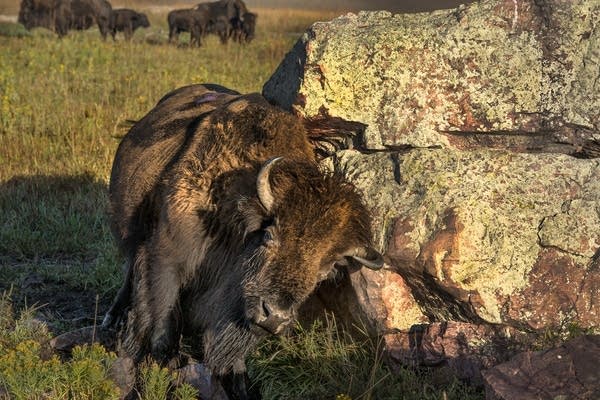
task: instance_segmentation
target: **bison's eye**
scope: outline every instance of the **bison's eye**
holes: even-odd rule
[[[273,237],[272,233],[269,230],[265,230],[263,238],[263,242],[266,244],[272,243],[273,241]]]

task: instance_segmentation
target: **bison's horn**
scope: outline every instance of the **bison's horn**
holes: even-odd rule
[[[273,165],[283,157],[277,157],[269,160],[263,165],[257,177],[257,191],[259,200],[267,211],[270,212],[272,209],[274,201],[274,197],[272,193],[271,186],[269,180],[270,171]]]
[[[378,270],[382,268],[384,264],[383,256],[378,252],[370,247],[365,248],[360,248],[355,251],[355,253],[349,256],[364,266],[373,270]]]

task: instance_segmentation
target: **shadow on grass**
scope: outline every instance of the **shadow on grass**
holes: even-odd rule
[[[106,184],[87,174],[73,176],[17,176],[0,185],[0,254],[4,257],[10,257],[18,261],[35,260],[48,258],[57,260],[68,259],[76,259],[80,260],[97,257],[99,250],[105,249],[107,245],[112,245],[106,214],[107,190]]]
[[[120,264],[110,232],[106,210],[107,200],[106,184],[87,173],[75,176],[18,176],[0,184],[0,290],[10,290],[16,308],[37,305],[42,319],[48,323],[52,330],[59,332],[92,323],[96,313],[101,314],[106,310],[121,279]]]

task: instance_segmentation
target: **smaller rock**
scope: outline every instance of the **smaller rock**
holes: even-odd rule
[[[224,390],[219,382],[211,373],[205,365],[200,363],[191,363],[178,370],[178,377],[177,384],[187,383],[199,391],[199,397],[203,400],[229,400]]]
[[[115,331],[103,329],[99,326],[89,326],[72,331],[67,332],[54,338],[50,341],[50,346],[56,351],[64,353],[70,353],[74,347],[86,344],[98,343],[105,347],[108,351],[114,351],[116,345],[117,335]]]
[[[523,334],[511,328],[488,325],[449,321],[414,326],[410,331],[384,335],[386,353],[391,365],[443,367],[454,377],[467,381],[475,385],[483,385],[481,371],[491,367],[507,360],[516,353],[515,344]]]
[[[533,352],[529,351],[519,354],[507,362],[482,372],[485,383],[487,400],[532,400],[579,399],[583,400],[600,399],[600,371],[598,364],[600,357],[600,335],[584,335],[567,342],[560,346],[550,350]]]

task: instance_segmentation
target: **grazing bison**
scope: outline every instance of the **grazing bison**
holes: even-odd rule
[[[297,118],[272,106],[259,94],[241,95],[216,85],[192,85],[169,93],[143,118],[135,124],[121,142],[113,164],[109,189],[112,230],[127,260],[128,267],[125,282],[104,321],[104,326],[115,326],[119,320],[125,321],[123,350],[137,362],[150,355],[164,364],[177,354],[180,335],[192,341],[192,349],[221,380],[232,398],[247,399],[245,365],[245,356],[264,335],[280,333],[292,321],[299,306],[321,281],[329,277],[336,266],[359,263],[374,269],[382,267],[382,258],[371,246],[370,216],[355,188],[337,174],[323,172],[318,165],[304,128]]]
[[[200,3],[195,6],[196,9],[208,10],[210,14],[211,21],[216,19],[220,16],[224,16],[228,20],[235,18],[241,18],[242,15],[247,12],[247,8],[245,4],[242,0],[219,0],[217,1]]]
[[[148,28],[150,24],[146,15],[130,9],[113,9],[111,14],[109,26],[112,37],[115,41],[117,32],[123,32],[126,40],[130,40],[135,30],[140,27]]]
[[[71,0],[59,0],[53,12],[54,24],[54,30],[58,35],[59,37],[63,37],[67,35],[69,29],[71,28],[73,19],[73,15],[71,3]]]
[[[26,29],[41,27],[55,31],[60,36],[65,36],[71,23],[71,13],[70,0],[22,0],[20,4],[20,8],[18,16],[18,22],[22,24]]]
[[[104,39],[108,32],[110,16],[112,9],[111,5],[105,0],[22,0],[20,8],[18,20],[28,29],[36,27],[43,27],[53,30],[60,36],[64,36],[69,29],[74,29],[81,30],[89,28],[96,22]]]
[[[169,42],[171,43],[177,40],[180,32],[190,32],[190,45],[196,44],[197,46],[201,46],[201,38],[206,32],[208,25],[208,16],[206,11],[194,9],[181,9],[170,11],[167,17],[169,28]]]
[[[209,32],[214,34],[218,36],[222,44],[226,44],[233,31],[231,22],[224,16],[219,16],[211,22]]]
[[[71,6],[73,18],[72,29],[84,30],[90,28],[94,22],[96,23],[103,39],[105,40],[110,30],[110,20],[112,12],[112,6],[107,0],[71,0]]]
[[[18,22],[23,25],[27,29],[31,29],[35,27],[42,27],[53,30],[54,22],[52,18],[52,14],[56,1],[54,0],[21,0],[18,16]]]

